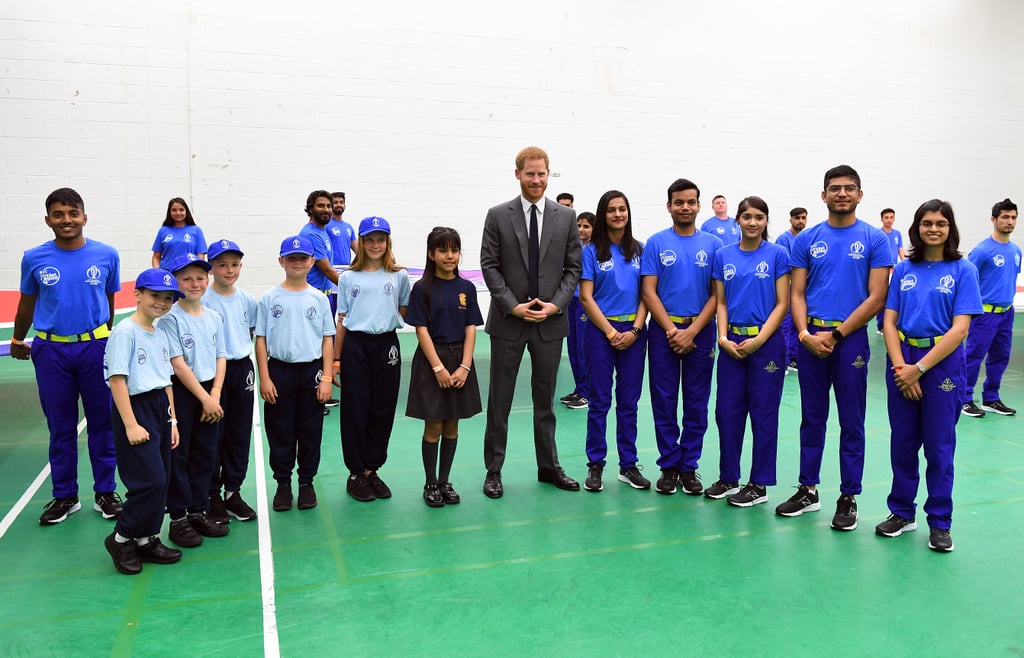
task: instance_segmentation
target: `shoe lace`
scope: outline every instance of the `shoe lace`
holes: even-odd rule
[[[71,499],[67,498],[54,498],[44,506],[44,511],[47,511],[53,508],[66,507],[72,507]]]
[[[100,494],[98,502],[102,505],[111,503],[116,504],[123,504],[122,499],[119,494],[115,491],[115,492]]]

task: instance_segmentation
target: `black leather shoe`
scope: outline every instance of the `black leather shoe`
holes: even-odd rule
[[[424,486],[423,494],[423,498],[426,504],[430,507],[443,507],[445,503],[438,486],[437,483],[429,483]]]
[[[538,468],[538,481],[544,483],[549,483],[554,485],[558,488],[569,491],[578,491],[580,487],[579,483],[566,475],[563,468],[559,467],[555,469]]]
[[[205,537],[210,537],[217,538],[225,536],[230,532],[229,526],[219,524],[214,522],[203,512],[201,513],[193,513],[188,515],[188,522],[197,533]]]
[[[146,562],[162,564],[171,564],[180,561],[182,557],[182,552],[176,549],[169,548],[165,545],[156,537],[152,537],[149,542],[143,545],[137,543],[136,550],[138,557],[141,562]]]
[[[307,485],[300,485],[298,491],[297,508],[301,510],[316,508],[317,504],[317,497],[312,484]]]
[[[486,496],[493,499],[499,498],[503,496],[503,487],[500,472],[495,472],[489,471],[486,476],[483,487],[483,491]]]
[[[104,544],[113,561],[115,568],[121,573],[128,575],[136,575],[142,571],[142,565],[138,556],[136,544],[134,540],[124,543],[118,543],[115,539],[115,532],[113,532],[105,538]]]
[[[439,482],[438,487],[444,502],[447,505],[460,503],[460,496],[454,489],[450,482]]]

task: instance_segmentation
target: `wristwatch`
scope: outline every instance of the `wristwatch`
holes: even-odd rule
[[[833,340],[836,343],[840,342],[845,336],[839,331],[838,327],[832,329],[831,334]]]
[[[632,327],[630,330],[633,334],[633,335],[638,337],[641,333],[641,329],[636,327]]]
[[[927,368],[921,363],[919,362],[915,364],[917,368],[922,375],[927,371]]]

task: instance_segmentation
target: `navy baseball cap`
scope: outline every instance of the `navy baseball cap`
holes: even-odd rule
[[[307,238],[296,235],[287,238],[282,241],[280,252],[280,256],[283,257],[294,254],[303,254],[309,256],[314,255],[312,243]]]
[[[391,231],[388,221],[382,217],[373,216],[362,219],[359,226],[358,235],[361,237],[373,232],[382,232],[389,235]]]
[[[240,256],[244,256],[244,254],[237,243],[224,239],[223,239],[212,242],[209,246],[207,256],[207,260],[212,260],[226,252],[236,252]]]
[[[177,281],[171,272],[165,269],[157,268],[151,268],[140,273],[136,280],[135,285],[136,289],[144,289],[159,292],[173,292],[175,300],[179,299],[184,296],[180,291]]]
[[[197,257],[195,254],[189,253],[176,258],[167,265],[166,269],[172,273],[175,273],[190,265],[197,265],[201,267],[207,272],[211,271],[212,267],[208,262]]]

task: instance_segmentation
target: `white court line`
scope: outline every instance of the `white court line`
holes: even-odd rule
[[[0,540],[2,538],[42,485],[49,476],[51,471],[48,460],[47,463],[8,513],[0,523]],[[77,432],[80,436],[86,426],[86,420],[82,419],[77,427]]]
[[[278,630],[276,616],[276,602],[271,538],[269,523],[269,511],[268,494],[262,444],[262,434],[259,413],[260,400],[257,394],[253,409],[254,472],[256,477],[257,499],[258,547],[260,569],[264,638],[264,655],[269,658],[279,658],[280,652]]]

